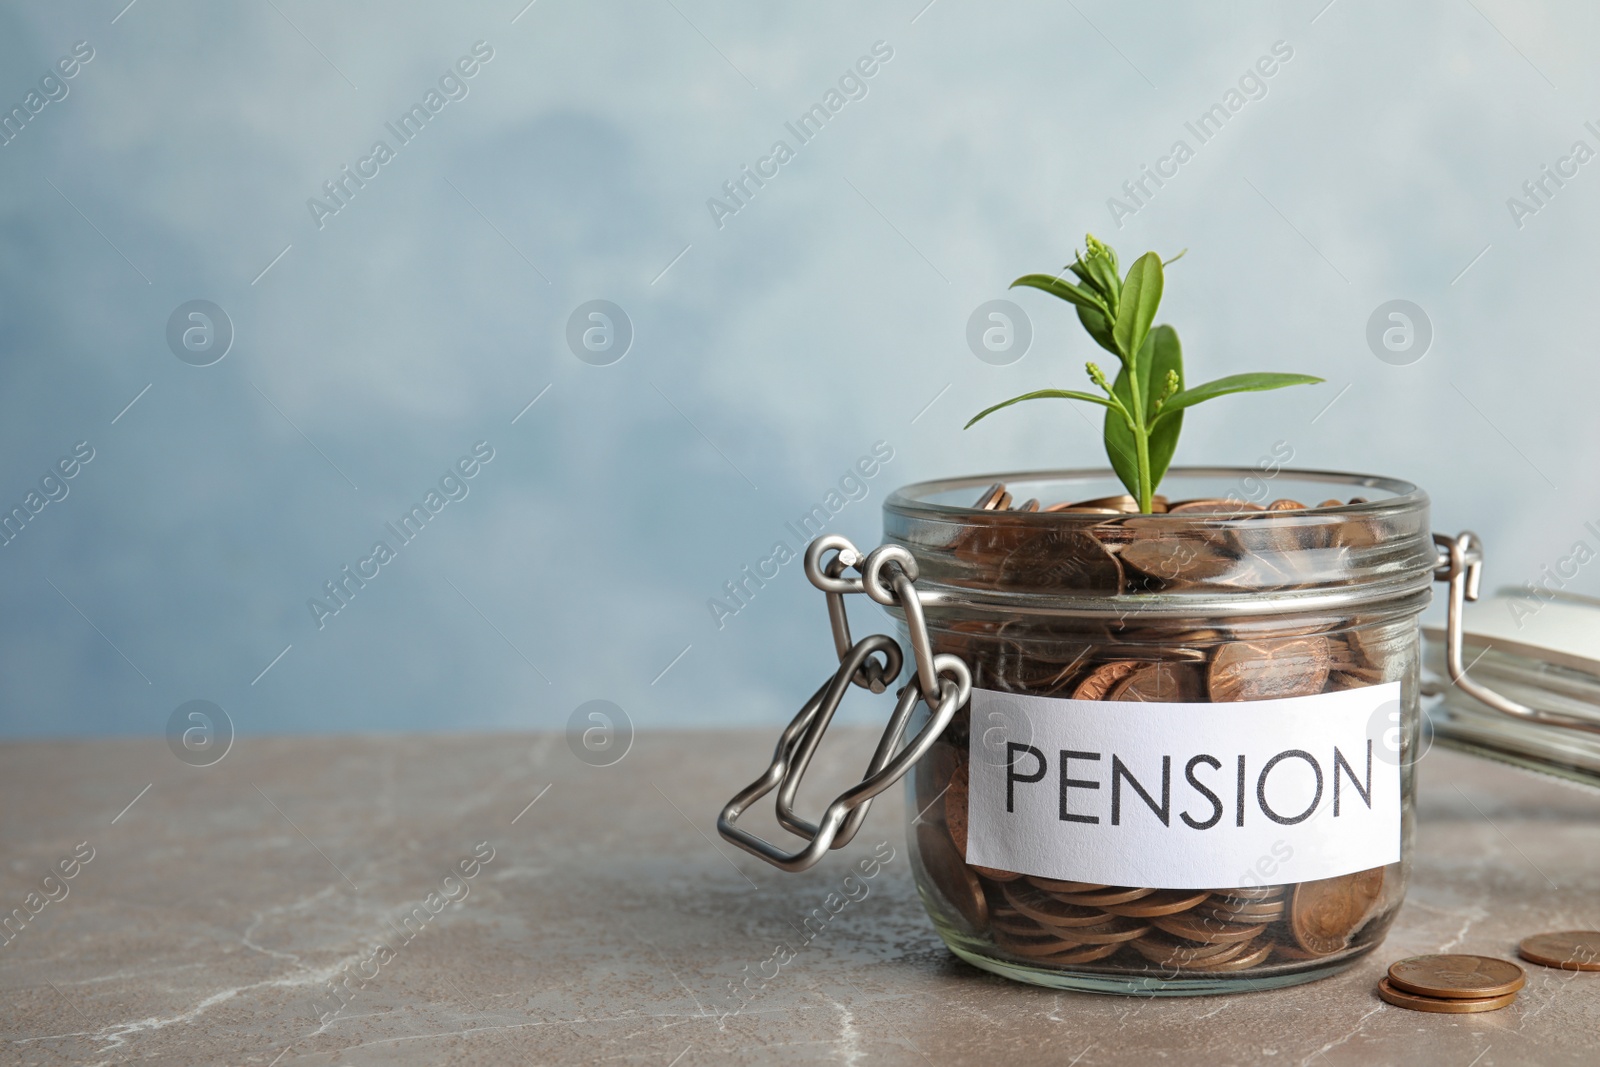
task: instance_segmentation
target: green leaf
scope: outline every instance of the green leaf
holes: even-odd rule
[[[1126,363],[1134,360],[1141,349],[1148,334],[1162,296],[1163,278],[1161,262],[1157,254],[1150,252],[1140,257],[1131,267],[1123,284],[1112,332]]]
[[[1310,375],[1266,372],[1241,374],[1224,377],[1180,392],[1168,399],[1157,419],[1165,421],[1168,415],[1174,415],[1189,407],[1225,395],[1242,392],[1271,390],[1295,385],[1322,383],[1324,379]]]
[[[1011,284],[1012,288],[1023,286],[1036,288],[1076,305],[1081,308],[1088,307],[1105,315],[1107,309],[1105,303],[1098,294],[1056,277],[1043,274],[1030,274],[1017,279]]]
[[[1177,373],[1181,391],[1183,379],[1181,346],[1175,329],[1162,324],[1151,331],[1140,355],[1138,363],[1147,405],[1152,406],[1161,389],[1169,370]],[[1137,448],[1133,432],[1116,412],[1109,410],[1104,425],[1104,440],[1107,456],[1119,478],[1136,499],[1139,493],[1139,480],[1136,460]],[[1182,427],[1182,415],[1180,411],[1173,418],[1160,420],[1150,431],[1148,444],[1151,489],[1158,486],[1173,457]],[[1132,402],[1127,370],[1123,370],[1113,384],[1113,391],[1131,411]]]
[[[1080,322],[1093,339],[1104,349],[1121,359],[1121,354],[1112,335],[1110,320],[1097,309],[1078,307],[1077,312]]]
[[[996,411],[1024,401],[1043,398],[1056,398],[1082,400],[1109,408],[1113,406],[1107,398],[1087,393],[1068,390],[1048,389],[1033,392],[1015,397],[985,409],[971,419],[964,428],[969,428],[982,419]]]

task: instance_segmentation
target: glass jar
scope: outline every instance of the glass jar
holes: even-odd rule
[[[1161,486],[1175,512],[1138,515],[1108,471],[1064,471],[925,482],[899,489],[884,504],[885,541],[910,551],[932,650],[967,663],[973,694],[908,776],[908,836],[918,891],[941,937],[956,955],[984,970],[1047,987],[1153,995],[1220,993],[1298,984],[1337,972],[1380,944],[1404,897],[1413,831],[1419,683],[1418,623],[1438,562],[1423,491],[1392,479],[1317,472],[1174,468]],[[920,731],[930,710],[919,702],[908,731]],[[985,492],[996,481],[1011,495]]]

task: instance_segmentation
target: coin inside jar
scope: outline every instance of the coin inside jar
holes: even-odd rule
[[[944,791],[944,820],[950,838],[962,860],[966,860],[968,840],[968,818],[969,788],[968,769],[965,761],[959,761],[950,775],[948,787]],[[978,865],[970,865],[972,872],[998,882],[1010,881],[1021,877],[1016,873]]]
[[[917,826],[917,843],[921,862],[931,882],[974,931],[981,931],[989,924],[987,899],[979,879],[962,861],[949,837],[943,829],[931,823],[922,823]]]
[[[1211,699],[1218,702],[1247,701],[1313,695],[1322,691],[1329,673],[1327,642],[1318,635],[1283,639],[1240,641],[1224,645],[1215,652],[1208,670],[1207,681]]]
[[[1003,483],[995,483],[974,503],[974,508],[981,510],[1006,510],[1012,497]]]
[[[1093,535],[1074,525],[1063,524],[1018,530],[1013,547],[1000,563],[998,580],[1002,585],[1035,589],[1061,589],[1083,592],[1117,593],[1123,589],[1124,572],[1117,558]]]
[[[1124,678],[1110,693],[1109,699],[1113,701],[1170,702],[1196,702],[1202,699],[1203,689],[1202,677],[1198,669],[1187,664],[1162,662],[1144,665]]]
[[[1237,566],[1238,558],[1213,541],[1194,537],[1152,536],[1129,541],[1120,551],[1120,560],[1144,574],[1169,582],[1186,583],[1204,582],[1220,577]]]
[[[1066,903],[1053,895],[1013,883],[1005,886],[1003,890],[1005,900],[1016,912],[1039,923],[1054,927],[1087,927],[1105,924],[1108,914],[1098,908]]]
[[[1206,969],[1220,971],[1226,971],[1245,970],[1256,966],[1265,961],[1273,953],[1274,945],[1269,943],[1255,948],[1247,944],[1242,954],[1219,963],[1210,963]]]
[[[1103,884],[1073,881],[1066,881],[1046,878],[1039,876],[1028,876],[1027,880],[1037,887],[1056,894],[1072,894],[1092,892],[1109,888]]]
[[[1526,976],[1522,968],[1508,961],[1486,956],[1458,954],[1440,954],[1414,957],[1399,961],[1389,966],[1388,977],[1391,984],[1404,991],[1430,997],[1455,998],[1472,998],[1495,997],[1516,992],[1524,986]]]
[[[1126,903],[1100,905],[1102,910],[1113,915],[1140,918],[1173,915],[1191,910],[1208,899],[1209,893],[1203,891],[1193,892],[1185,890],[1159,890],[1149,895]]]
[[[1116,661],[1100,665],[1076,687],[1071,699],[1098,701],[1106,699],[1108,693],[1113,687],[1142,666],[1137,661]]]
[[[1299,947],[1320,956],[1333,954],[1343,950],[1381,896],[1384,880],[1384,868],[1373,869],[1333,878],[1299,883],[1294,889],[1290,907],[1290,928]]]
[[[1073,502],[1071,507],[1108,509],[1127,514],[1139,514],[1141,509],[1137,500],[1126,494]],[[1151,508],[1152,513],[1162,513],[1168,510],[1168,502],[1166,497],[1158,494],[1152,497]]]
[[[1133,948],[1151,962],[1166,967],[1201,969],[1236,958],[1254,950],[1249,942],[1213,944],[1196,944],[1155,931],[1131,942]]]
[[[1170,935],[1205,944],[1230,944],[1235,942],[1252,940],[1261,934],[1260,924],[1231,923],[1192,914],[1180,914],[1153,918],[1151,924]]]

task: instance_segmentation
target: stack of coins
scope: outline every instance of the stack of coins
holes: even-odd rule
[[[1384,1001],[1399,1007],[1423,1012],[1461,1014],[1496,1010],[1512,1003],[1525,982],[1524,970],[1514,963],[1490,957],[1454,954],[1417,956],[1391,964],[1387,977],[1378,982],[1377,993]]]
[[[997,585],[1103,593],[1172,591],[1205,588],[1241,590],[1294,588],[1327,577],[1327,567],[1339,564],[1327,551],[1319,551],[1313,563],[1306,551],[1366,548],[1378,543],[1384,532],[1379,518],[1355,514],[1323,517],[1316,512],[1367,502],[1362,498],[1323,501],[1314,508],[1288,498],[1265,505],[1222,499],[1200,499],[1172,502],[1154,496],[1151,514],[1189,516],[1196,520],[1189,528],[1141,515],[1134,499],[1127,495],[1039,506],[1037,499],[1016,506],[1004,483],[995,483],[973,505],[980,510],[1000,512],[1049,512],[1063,521],[1046,525],[1001,524],[968,530],[955,548],[956,557],[997,574]]]

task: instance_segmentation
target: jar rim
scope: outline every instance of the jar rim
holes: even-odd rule
[[[1248,514],[1251,524],[1280,522],[1298,524],[1378,520],[1413,528],[1410,534],[1386,543],[1384,565],[1346,576],[1336,584],[1294,588],[1251,588],[1105,593],[1065,590],[1011,589],[924,573],[917,583],[924,604],[929,610],[1032,616],[1127,619],[1131,612],[1145,618],[1260,617],[1321,612],[1374,611],[1420,612],[1430,598],[1437,555],[1426,520],[1428,495],[1413,483],[1383,476],[1282,467],[1272,476],[1286,481],[1375,490],[1389,495],[1353,504]],[[888,496],[883,506],[886,539],[904,544],[916,555],[929,549],[901,539],[910,528],[962,528],[976,525],[1044,530],[1066,523],[1082,526],[1085,516],[1050,512],[997,511],[939,502],[928,498],[968,488],[976,495],[998,481],[1019,497],[1030,483],[1115,480],[1109,467],[988,474],[922,481],[900,487]],[[1235,525],[1239,515],[1189,513],[1136,515],[1143,528],[1156,533]],[[1173,478],[1222,479],[1263,478],[1257,467],[1171,467]]]
[[[977,507],[937,503],[925,497],[969,487],[980,492],[997,481],[1009,487],[1044,482],[1117,480],[1111,468],[1069,468],[1061,469],[1004,472],[919,481],[900,486],[887,497],[883,509],[912,517],[939,520],[965,520],[993,513]],[[1377,489],[1394,495],[1357,504],[1315,509],[1318,513],[1348,517],[1374,515],[1427,506],[1428,494],[1413,483],[1384,476],[1334,471],[1283,467],[1277,470],[1275,477],[1350,487]],[[1262,472],[1253,467],[1195,466],[1168,468],[1168,477],[1229,478],[1261,477]],[[1042,512],[1007,512],[1005,518],[1027,524],[1048,525],[1062,520],[1056,513]],[[1159,513],[1141,516],[1142,521],[1193,524],[1199,516],[1191,514],[1168,516]]]

